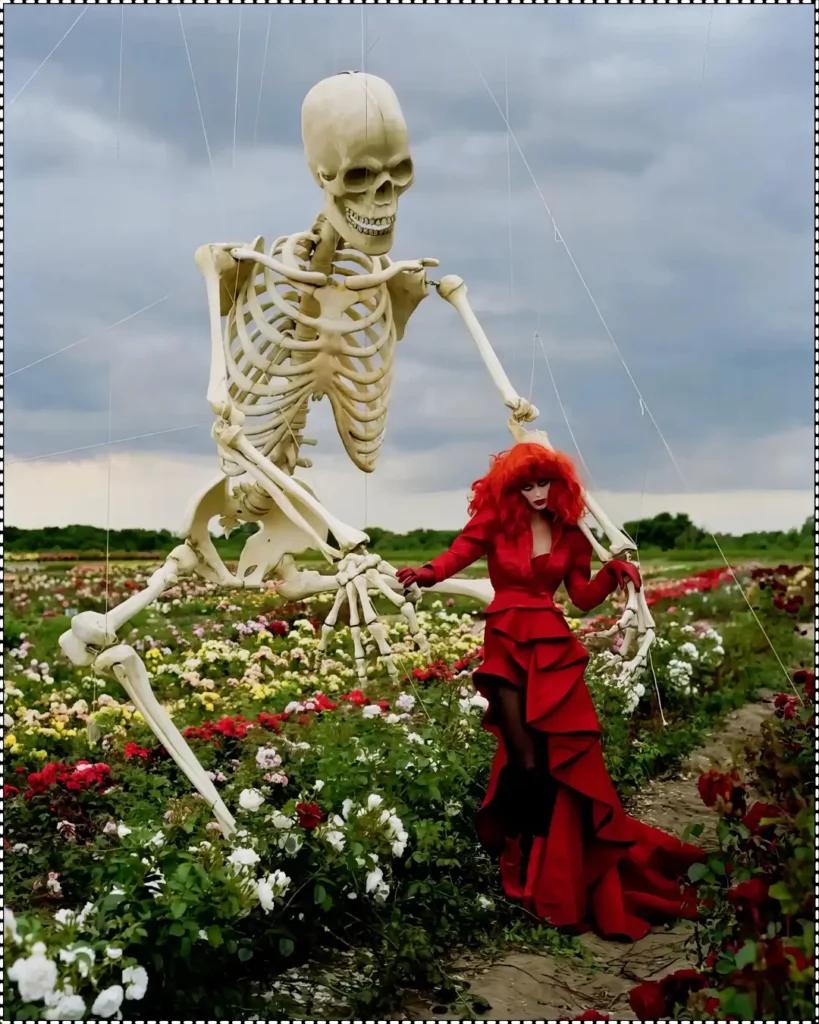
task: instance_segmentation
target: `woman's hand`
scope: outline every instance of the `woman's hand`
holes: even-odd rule
[[[640,590],[642,586],[642,580],[638,567],[632,563],[619,559],[615,559],[606,563],[604,567],[617,581],[619,587],[625,589],[629,581],[634,585],[636,591]]]
[[[435,573],[431,566],[424,566],[417,568],[401,568],[396,571],[396,577],[405,589],[413,585],[421,587],[428,587],[432,585],[436,582]]]

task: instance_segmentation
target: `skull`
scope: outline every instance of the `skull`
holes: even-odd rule
[[[302,135],[309,168],[325,194],[324,215],[347,244],[369,255],[383,255],[392,248],[399,196],[412,184],[414,172],[409,150],[406,124],[394,91],[383,79],[365,73],[346,72],[319,82],[306,96],[302,110]]]

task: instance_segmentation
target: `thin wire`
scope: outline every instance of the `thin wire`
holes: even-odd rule
[[[578,442],[572,428],[558,388],[542,338],[536,331],[535,338],[541,349],[549,374],[558,404],[573,444],[586,473],[586,475],[592,485],[596,487],[593,476],[583,456]]]
[[[108,410],[107,455],[106,532],[105,559],[105,633],[108,634],[108,617],[110,604],[109,587],[110,559],[111,480],[112,403],[113,383],[113,371],[111,353],[111,343],[109,339],[106,349],[108,367]],[[124,51],[124,4],[121,8],[119,48],[119,64],[116,133],[116,166],[119,173],[121,122]],[[96,687],[97,683],[95,674],[92,705],[96,703]],[[121,178],[117,172],[118,180],[121,188]]]
[[[210,426],[210,423],[199,422],[175,428],[170,428],[152,432],[115,439],[108,442],[99,442],[70,449],[56,451],[28,458],[10,460],[7,464],[12,465],[32,462],[57,456],[72,454],[105,446],[109,444],[118,444],[191,429]]]
[[[266,69],[270,34],[272,21],[272,7],[269,13],[265,41],[262,69],[258,94],[253,136],[253,151],[256,148],[257,134]]]
[[[10,101],[7,106],[10,108],[25,90],[71,32],[79,21],[84,15],[88,8],[83,8],[80,13],[65,33]]]
[[[533,337],[532,356],[528,401],[531,403],[534,387],[535,373],[536,351],[537,351],[535,339]]]
[[[174,293],[169,293],[161,298],[145,306],[123,318],[97,331],[92,332],[78,340],[20,367],[6,374],[6,379],[32,367],[46,361],[91,339],[107,332],[151,309],[172,297]]]
[[[558,229],[555,219],[529,163],[502,109],[484,76],[468,48],[464,46],[466,53],[477,72],[489,96],[506,124],[511,139],[514,144],[533,183],[536,191],[554,228],[556,239],[561,241],[568,257],[596,312],[601,324],[640,400],[641,408],[648,417],[656,430],[676,470],[687,490],[691,493],[691,487],[629,368],[623,355],[597,303],[564,238]],[[761,621],[739,582],[716,536],[712,532],[710,536],[760,630],[773,653],[780,668],[789,681],[792,688],[798,693],[788,672]]]
[[[238,116],[239,106],[239,88],[242,22],[243,7],[240,4],[239,20],[237,38],[237,51],[235,81],[234,115],[233,136],[232,163],[232,169],[235,169],[235,160],[237,137]]]
[[[185,31],[182,15],[181,5],[177,8],[179,20],[181,30],[189,67],[197,106],[198,110],[210,167],[212,175],[215,172],[202,109],[194,72],[191,56]]]
[[[711,6],[707,31],[702,65],[701,84],[704,80],[709,43],[714,10],[714,6]]]

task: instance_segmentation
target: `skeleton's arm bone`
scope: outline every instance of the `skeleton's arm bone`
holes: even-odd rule
[[[493,382],[500,392],[506,406],[513,409],[523,401],[512,385],[480,324],[471,308],[467,299],[467,289],[462,279],[453,275],[447,275],[437,285],[438,294],[455,307],[460,314],[476,344],[480,354]],[[538,411],[532,406],[532,415],[537,417]]]

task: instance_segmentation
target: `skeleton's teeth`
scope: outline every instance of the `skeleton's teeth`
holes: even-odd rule
[[[387,233],[392,229],[395,220],[395,216],[384,217],[380,218],[371,218],[360,216],[352,212],[349,208],[345,208],[346,221],[357,231],[363,234],[374,235]]]

